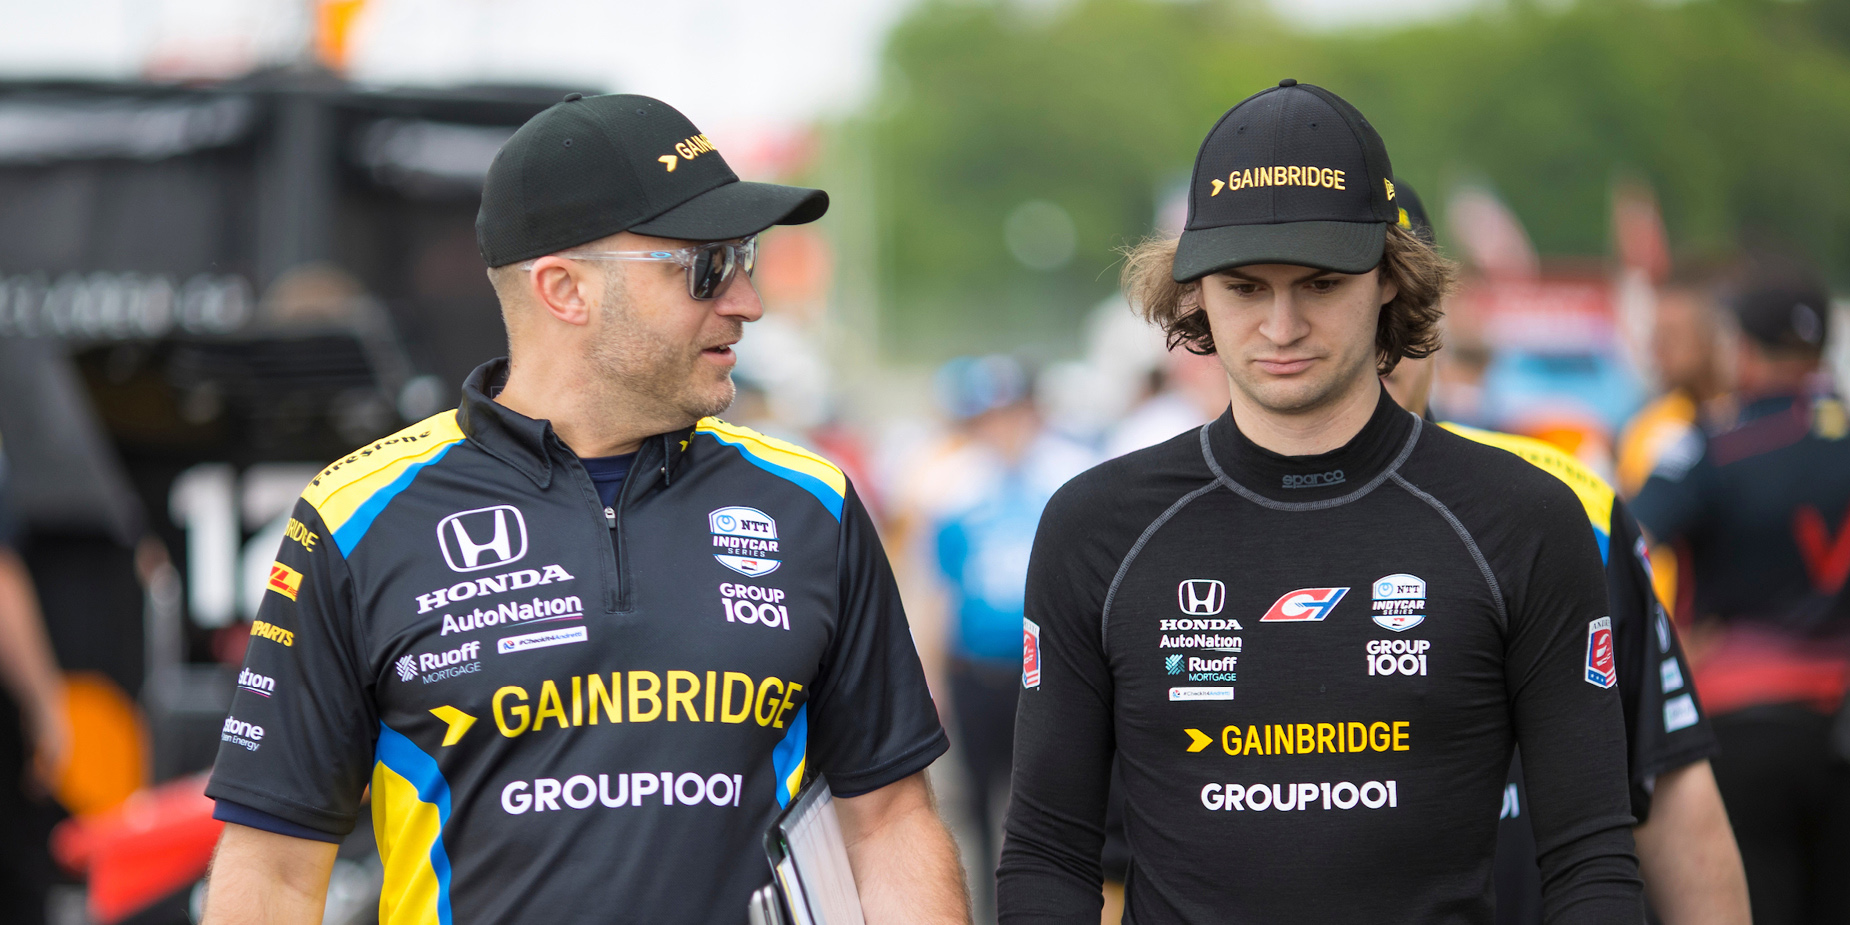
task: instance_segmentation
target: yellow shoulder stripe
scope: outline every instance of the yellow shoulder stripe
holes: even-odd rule
[[[1564,482],[1578,497],[1596,531],[1604,538],[1609,529],[1614,501],[1614,491],[1603,479],[1575,457],[1553,444],[1533,438],[1479,429],[1445,421],[1441,427],[1463,437],[1513,453]]]
[[[847,480],[841,469],[820,456],[792,443],[766,436],[751,429],[730,424],[714,417],[707,417],[698,423],[696,433],[707,435],[738,450],[748,462],[792,482],[812,494],[839,519],[847,488]]]
[[[311,481],[301,496],[318,512],[344,555],[349,553],[385,505],[406,487],[421,468],[436,461],[451,447],[465,438],[456,421],[456,410],[448,410],[390,435],[329,465]]]

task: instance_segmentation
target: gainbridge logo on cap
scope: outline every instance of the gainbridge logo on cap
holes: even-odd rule
[[[1327,90],[1288,79],[1233,106],[1212,128],[1199,151],[1190,188],[1189,211],[1173,270],[1175,280],[1185,283],[1206,274],[1256,263],[1292,264],[1347,273],[1365,273],[1380,262],[1388,226],[1400,221],[1391,169],[1381,138],[1353,106]]]

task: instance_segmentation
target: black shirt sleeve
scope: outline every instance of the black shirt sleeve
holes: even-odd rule
[[[294,516],[303,529],[290,531],[303,539],[284,538],[256,619],[239,684],[221,732],[218,759],[205,794],[215,799],[228,800],[320,832],[341,837],[352,830],[370,773],[379,724],[356,617],[351,574],[315,509],[305,501],[298,501]]]
[[[1621,703],[1618,694],[1604,571],[1582,507],[1565,485],[1549,480],[1520,526],[1505,524],[1485,532],[1502,535],[1487,551],[1507,605],[1505,679],[1532,809],[1544,894],[1544,917],[1547,922],[1635,922],[1643,905],[1630,828],[1632,821],[1624,771],[1627,761]]]
[[[1638,526],[1622,502],[1614,501],[1607,568],[1618,667],[1630,754],[1632,811],[1639,824],[1648,819],[1652,789],[1657,775],[1713,756],[1719,748],[1694,692],[1689,669],[1676,635],[1652,585],[1648,554]]]
[[[217,820],[288,836],[337,844],[343,841],[342,837],[322,832],[229,800],[216,800],[212,817]]]
[[[838,626],[809,704],[816,769],[827,775],[832,793],[852,797],[883,787],[922,770],[949,748],[924,676],[890,565],[864,505],[850,484],[842,515],[838,568],[840,612]]]
[[[1009,925],[1097,922],[1102,904],[1100,859],[1113,754],[1114,681],[1102,644],[1102,611],[1116,561],[1102,545],[1114,531],[1101,530],[1097,506],[1089,502],[1085,475],[1058,491],[1043,513],[1030,561],[1025,600],[1026,631],[1038,657],[1039,678],[1028,676],[1017,711],[1012,789],[997,883],[999,920]]]

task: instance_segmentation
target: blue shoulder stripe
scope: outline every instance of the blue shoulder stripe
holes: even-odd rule
[[[422,469],[439,462],[456,443],[451,443],[441,447],[428,459],[411,463],[390,482],[377,490],[359,504],[345,522],[333,532],[334,540],[344,556],[349,555],[368,530],[373,522],[395,496],[408,488]]]

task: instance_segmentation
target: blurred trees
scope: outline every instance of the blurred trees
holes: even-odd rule
[[[1798,249],[1843,282],[1850,274],[1850,0],[1698,0],[1674,5],[1641,0],[1507,1],[1464,19],[1387,31],[1304,34],[1280,25],[1256,0],[1080,0],[1068,3],[926,1],[890,36],[882,90],[859,127],[870,140],[884,347],[903,355],[1072,337],[1077,319],[1115,287],[1116,248],[1151,232],[1158,207],[1179,194],[1201,137],[1227,107],[1286,76],[1328,87],[1356,104],[1383,133],[1399,174],[1438,208],[1459,182],[1485,182],[1509,202],[1544,254],[1599,255],[1608,251],[1610,190],[1616,177],[1643,178],[1658,190],[1673,245],[1681,255],[1717,253],[1745,243]]]

